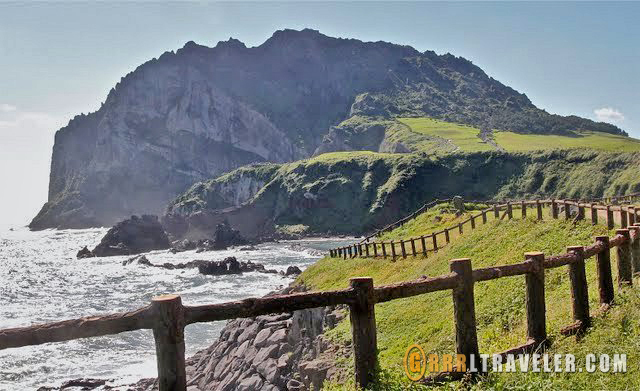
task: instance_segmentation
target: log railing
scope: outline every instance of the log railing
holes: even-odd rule
[[[134,311],[17,328],[0,330],[0,350],[25,346],[112,334],[141,329],[151,329],[155,337],[159,391],[186,391],[184,327],[188,324],[271,314],[327,306],[348,305],[350,309],[356,382],[364,388],[375,379],[377,341],[376,337],[375,304],[442,290],[451,290],[453,294],[456,343],[456,353],[467,356],[467,362],[478,359],[478,348],[474,299],[474,284],[506,277],[525,275],[527,331],[526,343],[508,351],[527,351],[548,345],[546,326],[544,277],[546,269],[567,266],[569,270],[574,323],[562,331],[566,333],[582,333],[590,324],[590,317],[585,262],[588,258],[596,257],[599,300],[602,305],[612,305],[614,294],[612,272],[610,261],[610,249],[616,248],[618,285],[622,287],[633,285],[633,273],[640,273],[640,224],[636,223],[628,229],[618,229],[614,237],[598,236],[590,246],[570,246],[565,254],[545,257],[541,252],[524,253],[525,262],[472,270],[471,259],[458,259],[450,261],[450,274],[375,287],[371,278],[352,278],[349,289],[271,296],[210,305],[186,306],[182,304],[180,296],[170,295],[155,297],[149,306]]]
[[[502,220],[514,218],[513,211],[514,207],[520,208],[522,217],[526,219],[529,208],[537,220],[542,220],[544,215],[543,208],[550,208],[552,218],[559,218],[560,209],[564,209],[563,218],[582,220],[588,218],[595,224],[599,223],[598,211],[602,211],[605,215],[605,220],[609,229],[614,229],[616,220],[613,213],[617,214],[620,228],[625,228],[639,220],[637,211],[634,205],[605,205],[591,201],[560,200],[548,199],[549,200],[516,201],[493,205],[472,215],[455,225],[430,234],[406,239],[385,241],[369,241],[375,234],[358,243],[329,250],[329,256],[335,258],[378,257],[395,259],[401,255],[404,259],[408,256],[421,256],[426,257],[429,253],[436,252],[450,241],[451,232],[458,232],[461,236],[466,230],[465,225],[469,225],[471,230],[476,228],[481,224],[486,224],[489,216]],[[640,197],[640,193],[617,198],[621,201],[629,202]],[[400,221],[406,221],[417,216],[417,212]],[[477,203],[492,204],[488,201],[465,201]],[[402,224],[395,223],[383,229],[394,226],[401,226]],[[426,205],[438,204],[438,200]],[[586,209],[590,210],[587,216]]]
[[[402,226],[406,223],[435,206],[452,202],[453,198],[443,199],[444,200],[437,199],[425,204],[421,207],[412,213],[382,228],[377,230],[373,233],[363,238],[359,243],[364,243],[375,237],[380,236],[385,233],[393,230],[398,227]],[[491,201],[469,200],[461,200],[462,202],[467,203],[471,203],[491,205],[500,203],[500,201]]]

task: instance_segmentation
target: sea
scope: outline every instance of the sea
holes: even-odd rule
[[[0,329],[28,326],[35,324],[131,310],[148,305],[153,296],[164,294],[180,294],[185,305],[211,304],[260,296],[287,286],[294,278],[254,272],[237,275],[215,276],[200,275],[197,269],[170,270],[145,266],[135,263],[122,265],[130,256],[76,259],[76,254],[83,246],[94,247],[107,232],[106,228],[78,230],[48,230],[32,232],[25,228],[2,228],[0,232]],[[42,386],[58,386],[69,379],[86,378],[109,379],[112,386],[133,383],[140,379],[157,376],[153,335],[149,329],[108,336],[0,350],[0,391],[35,390]],[[264,264],[267,269],[285,270],[290,264],[304,269],[322,257],[326,250],[352,242],[354,238],[330,238],[326,239],[310,239],[259,244],[254,248],[240,247],[219,251],[197,253],[193,251],[172,254],[167,251],[154,251],[145,254],[151,263],[182,263],[197,259],[218,261],[233,255],[239,260]],[[226,321],[188,325],[185,331],[186,357],[214,343]]]

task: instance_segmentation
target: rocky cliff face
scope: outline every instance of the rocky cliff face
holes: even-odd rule
[[[138,67],[115,87],[97,112],[76,117],[56,134],[52,160],[48,201],[29,226],[33,229],[56,227],[65,228],[110,225],[132,214],[158,214],[169,200],[196,182],[253,162],[285,162],[311,156],[322,144],[331,127],[352,116],[389,118],[395,116],[428,116],[466,123],[479,124],[525,132],[560,132],[578,128],[621,133],[616,127],[573,117],[552,116],[534,106],[527,97],[489,77],[480,69],[467,60],[449,55],[439,56],[432,52],[421,53],[410,47],[381,42],[367,43],[356,40],[331,38],[312,30],[277,32],[261,46],[250,48],[233,38],[210,49],[190,42],[176,52],[167,53]],[[362,144],[380,145],[380,129],[371,129]],[[402,151],[402,146],[388,145],[383,150]],[[334,150],[342,148],[335,143],[324,149]]]
[[[640,182],[636,176],[640,163],[638,153],[609,153],[577,150],[512,154],[501,152],[485,152],[447,155],[437,158],[415,154],[382,154],[354,152],[323,155],[306,161],[283,164],[269,177],[264,186],[250,199],[239,207],[227,209],[216,209],[218,204],[207,200],[208,189],[226,178],[197,185],[170,205],[164,219],[165,227],[175,236],[196,239],[211,236],[219,222],[227,220],[247,238],[255,238],[272,234],[275,226],[307,226],[309,233],[367,233],[407,215],[434,198],[444,199],[456,194],[472,199],[592,198],[640,191]],[[235,176],[231,174],[225,177],[229,180]]]

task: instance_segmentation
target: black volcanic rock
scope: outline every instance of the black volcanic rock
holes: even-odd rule
[[[77,116],[56,133],[51,168],[48,201],[30,224],[31,229],[70,228],[112,225],[133,213],[162,214],[166,203],[196,182],[215,177],[240,166],[256,162],[287,162],[311,156],[316,151],[349,149],[337,141],[330,145],[322,145],[332,126],[349,118],[367,116],[384,118],[424,116],[468,124],[522,132],[561,133],[577,129],[623,133],[614,126],[580,118],[552,115],[534,106],[526,96],[492,78],[468,60],[448,54],[440,55],[429,51],[422,53],[408,46],[328,37],[314,30],[279,30],[262,45],[249,48],[233,38],[210,48],[190,42],[174,53],[169,52],[140,66],[121,80],[110,92],[99,110],[90,114]],[[361,146],[378,151],[381,136],[379,128],[369,129]],[[388,146],[393,150],[402,150],[401,146]]]
[[[214,250],[222,250],[227,248],[231,246],[247,244],[246,240],[242,238],[239,231],[234,229],[229,225],[228,221],[225,220],[224,222],[217,225],[214,236],[214,240],[212,248]]]
[[[95,256],[92,251],[89,250],[87,246],[85,246],[85,247],[78,251],[77,256],[76,254],[77,259],[81,259],[95,257]]]
[[[158,220],[157,216],[144,215],[140,217],[133,216],[129,219],[120,222],[111,228],[92,252],[96,256],[101,257],[108,256],[137,254],[149,251],[167,249],[170,247],[170,242],[162,226]]]

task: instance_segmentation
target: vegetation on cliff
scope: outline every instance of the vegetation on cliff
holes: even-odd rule
[[[246,164],[261,162],[289,162],[324,152],[364,149],[385,152],[409,152],[413,138],[421,151],[429,150],[429,145],[456,151],[441,137],[405,130],[395,119],[406,117],[427,117],[450,122],[530,134],[572,135],[579,130],[599,131],[614,135],[626,134],[616,126],[573,116],[566,117],[550,114],[536,107],[526,96],[492,78],[469,60],[449,54],[439,55],[432,51],[420,52],[411,47],[384,42],[370,42],[329,37],[313,30],[279,30],[261,45],[249,48],[233,38],[210,48],[190,42],[175,52],[168,52],[140,66],[121,80],[109,93],[100,109],[94,113],[78,116],[57,132],[53,150],[48,201],[29,226],[33,229],[81,227],[112,224],[132,214],[158,214],[170,200],[196,182],[206,180]],[[463,142],[462,150],[469,146],[471,150],[492,149],[471,137]]]
[[[591,244],[595,235],[614,234],[601,225],[594,226],[585,220],[574,224],[570,221],[552,220],[546,213],[544,221],[536,221],[532,216],[524,220],[496,221],[491,217],[488,223],[453,239],[451,244],[426,258],[418,257],[399,258],[394,263],[389,259],[340,259],[326,258],[311,266],[298,278],[298,282],[319,290],[346,288],[350,277],[372,276],[376,285],[415,279],[423,275],[434,276],[449,273],[448,260],[458,258],[471,258],[474,268],[516,263],[523,261],[523,252],[542,251],[547,255],[565,253],[566,246]],[[593,327],[578,345],[573,338],[560,335],[559,330],[572,322],[569,277],[565,267],[546,271],[547,329],[553,344],[549,353],[572,353],[576,355],[578,368],[583,365],[585,353],[628,353],[627,374],[597,373],[554,374],[550,373],[491,373],[477,385],[476,389],[591,389],[595,383],[602,389],[634,389],[640,387],[638,356],[635,349],[638,324],[631,320],[640,315],[637,308],[640,298],[637,290],[616,290],[616,306],[604,317],[596,318]],[[452,298],[450,291],[442,291],[376,305],[379,357],[382,370],[380,389],[407,389],[410,383],[405,376],[402,362],[406,349],[414,343],[420,344],[427,354],[455,352]],[[475,288],[476,311],[480,352],[485,353],[498,352],[525,342],[526,330],[525,289],[524,278],[514,277],[478,283]],[[457,221],[440,208],[435,208],[401,228],[405,232],[391,232],[389,237],[401,237],[438,230]],[[591,310],[598,309],[595,261],[586,262]],[[351,338],[348,318],[329,334],[333,340],[344,343]],[[332,384],[327,389],[353,389],[349,386]],[[351,362],[344,362],[345,369],[349,370]],[[613,274],[618,274],[613,261]],[[426,388],[414,385],[415,389]]]
[[[248,229],[273,229],[273,225],[286,226],[291,225],[308,227],[308,233],[342,233],[367,232],[408,214],[430,200],[456,194],[472,199],[534,198],[539,197],[590,198],[640,191],[640,180],[636,174],[639,168],[638,153],[609,153],[590,150],[572,150],[521,153],[487,152],[459,153],[436,156],[416,154],[384,154],[369,152],[343,152],[322,154],[311,159],[278,165],[247,167],[212,181],[196,185],[169,206],[167,215],[191,221],[199,212],[216,211],[216,216],[226,214],[220,209],[235,206],[230,218],[247,209],[241,219],[253,219]],[[242,204],[222,201],[215,189],[225,186],[230,191],[228,199],[232,199],[234,191],[242,192],[240,178],[261,178],[265,185],[255,188]],[[248,238],[265,232],[243,232],[243,227],[238,227]]]
[[[501,150],[514,152],[525,151],[583,148],[615,152],[640,152],[640,140],[621,135],[598,131],[578,129],[564,132],[558,134],[550,132],[546,133],[526,134],[513,132],[511,128],[493,129],[483,126],[484,134],[480,127],[449,122],[427,117],[395,117],[387,120],[375,117],[354,116],[332,128],[327,138],[327,143],[317,150],[318,153],[336,150],[365,150],[385,152],[420,152],[435,155],[441,155],[456,152],[471,152]]]

